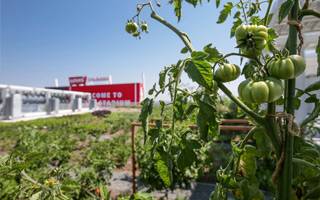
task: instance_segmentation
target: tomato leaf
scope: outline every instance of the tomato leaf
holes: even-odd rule
[[[161,90],[163,90],[165,85],[166,76],[169,68],[164,68],[159,74],[159,81],[158,83]]]
[[[161,157],[157,160],[156,165],[156,169],[161,179],[166,187],[170,187],[171,185],[170,171],[168,166],[167,165],[167,160],[162,157],[164,156],[159,156]]]
[[[193,60],[204,60],[209,56],[206,52],[200,51],[196,51],[192,52],[191,56]]]
[[[242,22],[241,18],[237,18],[233,23],[233,25],[231,29],[230,36],[231,38],[234,37],[236,28],[242,24]]]
[[[217,0],[215,1],[216,5],[216,7],[217,9],[220,5],[221,0]]]
[[[305,90],[305,92],[310,92],[318,90],[320,90],[320,80],[308,86]]]
[[[320,100],[317,99],[317,98],[316,94],[313,94],[304,100],[306,101],[304,102],[309,103],[314,103]]]
[[[314,103],[314,108],[312,112],[302,121],[300,126],[303,127],[307,125],[308,123],[313,121],[314,120],[319,116],[320,112],[320,101],[318,101]]]
[[[210,196],[210,200],[227,200],[227,189],[222,186],[221,184],[217,183],[214,190],[211,194]]]
[[[288,0],[286,1],[280,6],[278,18],[280,24],[286,16],[288,16],[289,13],[294,4],[294,1],[292,0]]]
[[[198,0],[186,0],[186,2],[192,4],[195,8],[198,2]]]
[[[270,155],[272,151],[272,146],[269,137],[268,137],[266,132],[264,128],[260,127],[256,127],[253,131],[254,131],[253,136],[254,140],[255,138],[257,149],[257,153],[262,156],[266,157]]]
[[[173,0],[174,11],[176,16],[178,19],[179,22],[181,18],[181,11],[182,7],[181,9],[182,1],[183,0]]]
[[[214,136],[216,136],[219,131],[219,125],[218,120],[216,114],[216,109],[214,100],[210,96],[206,95],[198,95],[200,96],[195,96],[197,102],[199,106],[199,111],[197,117],[197,125],[199,129],[200,137],[202,140],[207,141],[208,139],[209,133],[212,133],[209,135]]]
[[[207,89],[211,90],[213,85],[213,76],[211,66],[207,61],[190,60],[186,62],[185,71],[192,80]]]
[[[184,54],[188,53],[188,49],[189,48],[185,47],[181,49],[180,53]]]
[[[203,51],[207,53],[208,55],[209,56],[205,59],[209,62],[214,63],[216,62],[224,56],[218,51],[216,47],[211,47],[212,45],[211,43],[207,45],[203,48]]]
[[[144,131],[144,142],[146,139],[148,119],[149,115],[152,113],[153,107],[153,99],[146,98],[146,99],[142,101],[141,106],[142,106],[140,115],[139,116],[139,120],[142,124],[142,127]]]
[[[219,24],[225,22],[225,21],[227,18],[231,13],[231,11],[233,7],[233,3],[232,2],[228,2],[223,6],[225,7],[221,10],[217,23]]]

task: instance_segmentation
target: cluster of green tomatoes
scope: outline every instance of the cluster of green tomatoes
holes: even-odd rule
[[[125,27],[126,32],[130,34],[134,37],[139,37],[142,31],[143,32],[148,33],[148,26],[146,22],[138,23],[137,23],[133,20],[128,20]]]
[[[306,65],[304,58],[298,55],[283,56],[279,55],[269,59],[263,67],[267,73],[263,78],[249,78],[240,83],[238,90],[240,98],[246,102],[251,103],[257,103],[257,104],[274,102],[280,98],[284,93],[283,80],[291,79],[295,78],[304,72]],[[267,43],[268,37],[268,28],[262,25],[240,25],[236,30],[235,35],[238,47],[240,48],[240,52],[245,55],[256,59],[261,54]],[[224,63],[219,65],[214,74],[217,81],[226,82],[232,81],[238,78],[241,72],[240,67],[234,64]]]

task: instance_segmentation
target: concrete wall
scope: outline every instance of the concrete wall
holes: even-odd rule
[[[92,110],[96,108],[96,104],[95,100],[91,99],[90,93],[57,90],[38,88],[26,87],[7,85],[0,85],[0,120],[11,120],[32,117],[54,116],[58,114],[65,114],[78,112],[82,112]]]

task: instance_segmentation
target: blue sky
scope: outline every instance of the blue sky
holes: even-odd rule
[[[1,0],[1,25],[0,84],[10,84],[42,87],[52,85],[54,78],[58,78],[61,86],[67,84],[67,77],[74,75],[103,76],[111,74],[115,83],[141,81],[141,73],[145,74],[147,87],[151,87],[157,79],[159,71],[166,65],[172,64],[184,56],[179,53],[183,45],[176,35],[160,24],[153,21],[149,16],[150,12],[146,9],[141,17],[148,22],[150,29],[150,34],[144,34],[141,40],[133,38],[124,31],[125,22],[135,14],[135,4],[142,1],[129,0],[5,0]],[[230,21],[223,25],[216,24],[220,9],[216,9],[214,3],[206,3],[196,9],[184,3],[182,22],[178,23],[173,13],[173,9],[163,0],[162,6],[157,12],[169,21],[176,25],[183,31],[188,32],[195,48],[200,49],[206,44],[211,43],[224,53],[234,52],[234,39],[229,38]],[[235,92],[237,81],[228,85]],[[238,58],[233,60],[238,63]]]

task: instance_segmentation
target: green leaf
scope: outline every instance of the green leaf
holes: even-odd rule
[[[211,43],[207,45],[203,48],[203,51],[207,53],[208,55],[209,56],[205,59],[209,62],[214,63],[216,62],[224,56],[218,51],[216,47],[211,47],[212,45]]]
[[[313,94],[304,100],[306,101],[304,102],[309,103],[314,103],[320,100],[317,99],[317,98],[316,94]]]
[[[149,95],[153,95],[153,94],[156,90],[156,84],[153,85],[153,86],[148,92]]]
[[[261,10],[260,7],[261,6],[257,3],[251,3],[250,6],[248,13],[247,12],[248,17],[250,17],[257,13]]]
[[[195,60],[204,60],[209,56],[206,52],[200,51],[193,51],[191,55],[192,59]]]
[[[244,176],[248,178],[250,178],[254,177],[257,169],[256,158],[256,149],[254,146],[250,145],[246,145],[243,150],[243,152],[240,157],[239,168],[243,175]]]
[[[174,10],[175,14],[178,19],[179,22],[181,18],[181,8],[182,0],[173,0]]]
[[[100,182],[99,186],[101,198],[101,200],[110,200],[111,198],[110,193],[107,189],[106,185],[105,185],[101,183]]]
[[[227,188],[224,188],[221,184],[217,183],[214,190],[211,194],[210,196],[210,200],[227,200]]]
[[[167,159],[163,159],[165,158],[162,156],[158,156],[159,159],[157,160],[156,165],[156,169],[161,179],[166,187],[170,187],[171,185],[171,174],[169,168],[167,164]]]
[[[220,5],[221,0],[217,0],[215,1],[216,5],[216,7],[217,9]]]
[[[144,139],[146,139],[147,128],[148,120],[149,115],[152,113],[153,107],[153,99],[146,98],[146,99],[141,102],[141,107],[142,105],[141,111],[139,116],[139,120],[142,124],[142,127],[144,131],[145,136]]]
[[[231,38],[234,37],[236,28],[242,24],[242,20],[239,18],[237,18],[233,23],[233,27],[232,25],[230,36]]]
[[[231,2],[227,2],[224,6],[223,10],[221,10],[217,23],[219,24],[225,22],[225,21],[227,18],[231,13],[231,11],[233,7],[233,3]]]
[[[185,71],[192,80],[197,83],[201,86],[210,90],[212,89],[213,85],[213,73],[211,67],[211,65],[206,61],[200,61],[194,60],[190,61],[190,60],[186,62]]]
[[[310,92],[318,90],[320,90],[320,80],[308,86],[305,90],[305,92]]]
[[[287,16],[288,16],[288,15],[294,4],[294,0],[287,0],[283,3],[282,4],[280,7],[279,12],[278,18],[280,24],[281,23],[283,19]]]
[[[166,104],[165,103],[164,101],[160,100],[159,99],[160,107],[160,115],[163,116],[164,109]]]
[[[293,103],[294,109],[298,110],[299,109],[301,104],[301,100],[299,98],[295,97],[294,96]]]
[[[181,49],[180,53],[184,54],[188,53],[188,49],[189,48],[185,47]]]
[[[307,126],[306,125],[314,120],[318,117],[319,117],[320,111],[320,101],[316,101],[318,102],[314,103],[314,107],[312,112],[301,122],[301,127]]]
[[[211,98],[211,97],[207,95],[202,95],[204,96],[197,97],[197,102],[199,106],[199,111],[197,117],[197,124],[199,131],[201,140],[207,141],[208,139],[209,133],[212,133],[209,135],[215,136],[218,134],[219,124],[218,125],[218,120],[216,114],[216,110],[215,103]]]
[[[253,131],[254,131],[253,136],[254,140],[255,138],[257,149],[257,153],[262,156],[267,157],[270,155],[271,155],[272,149],[272,145],[270,141],[269,137],[268,137],[265,129],[261,127],[256,127]]]
[[[187,116],[191,114],[198,106],[195,104],[190,104],[185,112],[185,113]]]
[[[165,85],[166,75],[168,71],[168,68],[166,68],[162,70],[161,71],[159,74],[159,81],[158,83],[161,90],[163,90]]]
[[[232,18],[236,19],[240,19],[241,13],[242,12],[238,11],[234,14],[234,17]]]
[[[195,8],[198,2],[198,0],[186,0],[186,2],[192,4]]]
[[[178,164],[178,168],[183,171],[184,170],[192,164],[196,158],[196,156],[194,152],[190,152],[185,150],[182,150],[180,154],[179,153],[177,161]]]
[[[320,76],[320,37],[319,35],[318,43],[316,49],[317,57],[318,65],[317,72],[317,76]]]

